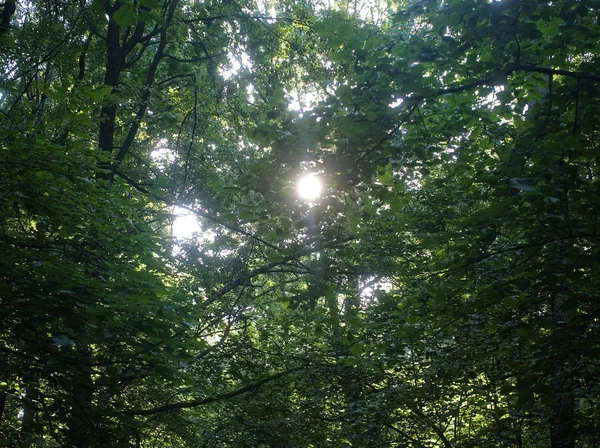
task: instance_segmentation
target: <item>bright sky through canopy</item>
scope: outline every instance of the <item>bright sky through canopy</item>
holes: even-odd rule
[[[302,199],[310,201],[315,199],[319,197],[321,193],[322,185],[321,181],[317,175],[313,174],[304,175],[299,181],[297,188],[298,194]]]
[[[175,218],[172,227],[172,231],[173,237],[180,239],[184,238],[188,238],[195,233],[200,231],[200,227],[196,215],[189,211],[180,207],[174,207],[173,212]]]

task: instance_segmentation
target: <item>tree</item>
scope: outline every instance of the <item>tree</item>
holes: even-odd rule
[[[369,37],[359,38],[350,18],[338,15],[318,29],[330,50],[331,69],[337,88],[333,99],[311,117],[330,128],[328,144],[335,147],[329,167],[336,166],[342,191],[348,192],[353,206],[345,208],[344,216],[358,243],[365,277],[388,278],[395,286],[380,298],[388,305],[374,317],[402,321],[400,334],[395,334],[397,326],[369,327],[362,341],[376,353],[380,341],[410,339],[409,325],[417,325],[417,340],[387,354],[377,367],[395,373],[404,362],[413,361],[416,370],[409,373],[403,368],[392,376],[394,386],[404,391],[403,405],[387,404],[388,418],[413,428],[414,434],[402,427],[391,430],[401,443],[450,445],[457,443],[481,446],[504,444],[533,445],[544,427],[551,446],[574,446],[576,436],[583,442],[592,435],[577,433],[577,413],[597,391],[590,381],[597,351],[595,283],[597,265],[595,219],[595,124],[584,125],[595,103],[597,58],[577,36],[598,33],[584,5],[558,4],[544,7],[531,3],[468,3],[441,8],[434,2],[419,2],[397,14],[385,34],[365,25]],[[473,408],[479,417],[472,428],[459,414],[474,415]],[[493,407],[495,414],[486,418],[480,402]],[[371,309],[366,307],[365,321],[370,322]]]
[[[297,133],[282,141],[281,148],[288,148],[306,133],[322,136],[310,159],[327,175],[331,194],[322,201],[335,234],[350,233],[352,250],[338,259],[328,257],[338,290],[352,278],[386,279],[392,290],[379,293],[380,307],[362,306],[359,340],[346,341],[369,372],[383,370],[393,394],[403,393],[399,402],[390,398],[383,379],[365,381],[365,387],[381,388],[366,401],[355,394],[355,402],[381,403],[373,410],[399,444],[495,446],[499,444],[573,446],[576,439],[592,445],[598,431],[587,424],[589,399],[597,393],[593,380],[597,350],[595,276],[597,266],[595,218],[596,172],[593,114],[597,85],[597,58],[583,37],[598,32],[585,4],[460,4],[441,8],[434,2],[418,2],[395,15],[387,27],[376,28],[336,11],[314,25],[329,61],[331,96],[296,124]],[[279,164],[294,164],[296,155],[282,151],[274,156]],[[380,354],[381,341],[408,341],[404,343]],[[322,235],[332,234],[322,218]],[[411,361],[413,370],[401,367]]]
[[[198,370],[197,366],[223,344],[206,342],[219,333],[224,341],[242,313],[232,296],[252,275],[227,280],[227,272],[238,273],[230,260],[214,257],[214,273],[189,283],[184,275],[195,267],[178,267],[167,230],[172,206],[177,203],[218,224],[228,245],[243,245],[246,238],[263,245],[262,239],[243,229],[243,219],[231,215],[233,197],[222,187],[236,177],[213,172],[228,157],[232,168],[237,162],[239,120],[253,110],[222,75],[239,44],[227,27],[242,26],[248,36],[242,45],[269,45],[272,41],[260,15],[251,15],[239,4],[190,5],[171,0],[166,2],[94,2],[90,9],[81,4],[30,3],[17,10],[4,39],[2,110],[3,170],[2,246],[7,256],[3,261],[2,336],[6,370],[3,374],[2,423],[6,446],[44,444],[75,446],[127,446],[158,437],[160,429],[136,418],[147,405],[178,399],[202,405],[252,390],[274,375],[268,372],[254,380],[244,375],[220,385],[222,360]],[[151,155],[158,147],[170,147],[177,163],[163,167]],[[165,425],[175,442],[183,437],[168,420]],[[216,197],[199,207],[194,199],[200,195]],[[201,375],[213,368],[212,385],[204,383]]]
[[[0,301],[2,372],[0,379],[0,426],[4,446],[247,446],[280,447],[413,446],[513,446],[592,447],[597,445],[598,300],[597,199],[598,19],[594,2],[402,2],[211,2],[118,0],[83,3],[56,2],[4,3],[0,37],[2,46],[0,244],[3,250]],[[307,204],[295,197],[295,183],[304,172],[316,173],[325,184],[323,196]],[[185,241],[175,239],[169,230],[179,209],[196,215],[202,231]]]

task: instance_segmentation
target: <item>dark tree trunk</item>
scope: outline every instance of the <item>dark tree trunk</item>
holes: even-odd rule
[[[68,422],[67,440],[69,446],[80,448],[87,448],[94,445],[94,440],[97,436],[96,432],[95,419],[93,415],[93,407],[94,385],[91,376],[92,372],[90,367],[83,365],[74,368],[73,375],[70,381],[69,391],[71,399],[71,411]],[[81,359],[88,361],[90,359],[89,353],[85,352],[81,354]]]
[[[108,25],[106,39],[107,46],[106,61],[106,68],[104,84],[112,87],[112,93],[114,93],[119,83],[120,77],[124,62],[124,56],[120,41],[120,26],[113,20],[112,15],[113,11],[108,11],[110,18]],[[116,118],[117,104],[114,98],[109,97],[105,99],[101,109],[99,132],[99,147],[110,156],[114,149],[115,122]],[[106,171],[98,173],[98,178],[109,180],[111,175]],[[111,161],[109,160],[99,166],[103,170],[110,170],[111,165]]]
[[[551,448],[575,448],[575,438],[574,429],[575,423],[574,400],[572,396],[565,394],[559,396],[556,403],[551,423]]]
[[[575,448],[575,403],[572,393],[573,375],[568,369],[568,361],[564,359],[556,365],[552,387],[554,392],[553,409],[551,410],[550,427],[551,448]],[[553,302],[552,317],[558,327],[563,340],[568,341],[574,336],[568,333],[569,324],[573,321],[573,310],[566,312],[563,309],[563,301],[558,293]]]
[[[111,159],[99,167],[104,170],[96,176],[111,182],[118,167],[129,151],[133,143],[142,119],[145,114],[150,97],[150,89],[153,84],[158,66],[162,59],[167,42],[167,30],[173,18],[174,13],[178,4],[178,0],[174,0],[170,2],[164,26],[160,30],[159,34],[160,38],[158,47],[152,61],[147,69],[144,92],[135,118],[118,152],[114,156],[115,146],[115,128],[117,112],[117,104],[113,98],[105,99],[101,111],[101,118],[99,132],[99,146],[105,153],[110,155]],[[116,92],[120,79],[121,74],[126,68],[126,57],[132,53],[143,37],[145,26],[143,22],[138,22],[132,36],[121,44],[121,34],[119,25],[114,21],[112,15],[119,7],[121,3],[117,1],[114,7],[106,11],[110,18],[108,26],[106,39],[107,45],[107,53],[105,79],[104,84],[112,87],[112,93]]]
[[[36,388],[32,385],[27,385],[25,393],[25,397],[23,403],[23,414],[21,426],[21,438],[20,442],[21,446],[27,448],[31,446],[34,433],[34,424],[37,408],[36,404],[37,394]]]
[[[7,395],[7,393],[5,392],[0,392],[0,423],[2,420],[6,403]]]
[[[123,50],[119,41],[120,34],[120,29],[112,17],[111,17],[108,23],[108,28],[106,32],[106,72],[104,76],[104,84],[113,88],[113,94],[119,82],[123,65]],[[117,104],[113,98],[109,98],[105,100],[100,113],[100,135],[98,141],[98,146],[107,153],[112,154],[114,147],[115,123],[117,112]]]

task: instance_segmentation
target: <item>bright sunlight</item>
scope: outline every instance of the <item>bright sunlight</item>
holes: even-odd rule
[[[175,206],[173,209],[173,213],[175,217],[172,227],[172,236],[178,239],[183,239],[191,237],[195,233],[200,232],[200,227],[196,215],[190,211],[180,207]]]
[[[322,187],[322,183],[318,176],[314,174],[306,174],[299,180],[297,188],[298,194],[302,199],[309,201],[316,199],[320,196]]]

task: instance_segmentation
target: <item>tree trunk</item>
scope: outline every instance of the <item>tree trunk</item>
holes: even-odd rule
[[[91,376],[92,374],[91,367],[85,365],[74,367],[73,375],[70,381],[71,411],[68,422],[67,440],[69,446],[80,448],[87,448],[94,445],[94,439],[96,438],[93,411],[93,405],[94,385]],[[86,361],[90,360],[89,353],[83,352],[81,358]]]
[[[551,422],[551,448],[575,448],[575,436],[574,432],[575,420],[575,415],[574,400],[572,396],[568,394],[558,395]]]
[[[37,389],[32,385],[27,385],[25,393],[25,397],[23,403],[23,415],[21,425],[21,438],[20,443],[21,447],[27,448],[31,446],[34,433],[34,422],[37,409],[36,403],[37,395]]]
[[[552,386],[554,393],[554,402],[550,420],[550,430],[551,448],[575,448],[575,404],[571,389],[572,382],[573,378],[571,373],[565,373],[565,360],[561,363],[559,362],[555,368],[555,374]],[[562,339],[569,340],[570,336],[566,333],[573,316],[573,312],[564,312],[562,308],[563,301],[558,293],[553,302],[553,319],[558,326],[563,326],[556,331],[563,332]]]
[[[110,18],[107,29],[106,42],[107,46],[106,61],[106,67],[104,84],[113,88],[111,93],[115,93],[119,82],[124,60],[123,50],[120,43],[120,27],[114,20],[112,16],[113,11],[106,11]],[[106,154],[111,155],[114,149],[114,140],[117,104],[114,98],[109,97],[104,100],[101,110],[99,133],[99,146]],[[101,179],[109,180],[110,176],[109,172],[111,165],[110,158],[108,161],[101,164],[100,168],[106,171],[98,173],[97,177]]]
[[[2,420],[6,403],[7,395],[7,393],[5,392],[0,392],[0,422],[2,422]]]

